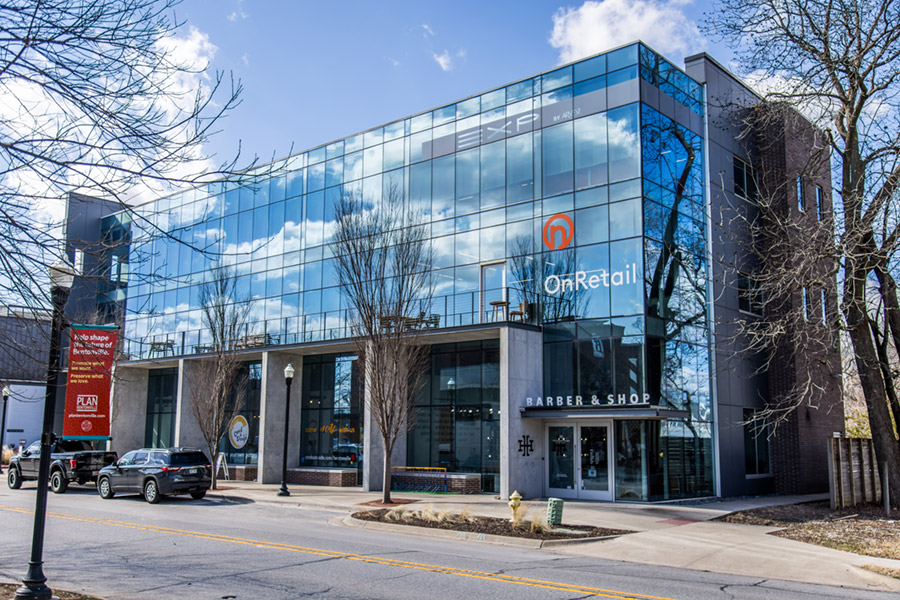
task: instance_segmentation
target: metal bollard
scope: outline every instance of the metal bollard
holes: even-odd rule
[[[547,515],[547,524],[553,526],[558,526],[561,524],[563,511],[564,501],[558,498],[548,498]]]

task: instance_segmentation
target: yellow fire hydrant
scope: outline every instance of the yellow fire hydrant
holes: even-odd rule
[[[517,523],[517,511],[521,503],[522,497],[517,490],[510,495],[510,499],[508,503],[512,513],[512,517],[510,520],[511,523]]]

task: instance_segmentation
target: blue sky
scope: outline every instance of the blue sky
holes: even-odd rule
[[[255,154],[264,160],[302,150],[520,79],[569,61],[640,38],[680,65],[682,56],[706,49],[724,63],[732,59],[728,51],[705,40],[695,27],[710,4],[688,0],[608,0],[567,3],[540,0],[455,2],[409,1],[279,2],[272,0],[185,0],[175,14],[186,23],[179,35],[185,37],[184,53],[210,59],[210,68],[232,73],[244,85],[243,102],[222,124],[209,149],[222,159],[232,155],[241,143],[243,160]]]

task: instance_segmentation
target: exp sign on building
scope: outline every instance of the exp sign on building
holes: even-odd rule
[[[70,439],[108,439],[110,432],[110,381],[117,339],[117,328],[112,326],[71,325],[71,333],[63,431],[63,437]]]

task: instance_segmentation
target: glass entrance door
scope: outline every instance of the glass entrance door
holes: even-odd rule
[[[612,500],[609,453],[610,444],[609,425],[601,425],[579,426],[580,457],[579,464],[580,476],[579,497],[589,499]]]
[[[612,436],[609,422],[595,421],[580,423],[548,425],[547,490],[548,495],[566,498],[578,498],[611,501],[613,497],[612,480],[612,465],[610,458]]]

